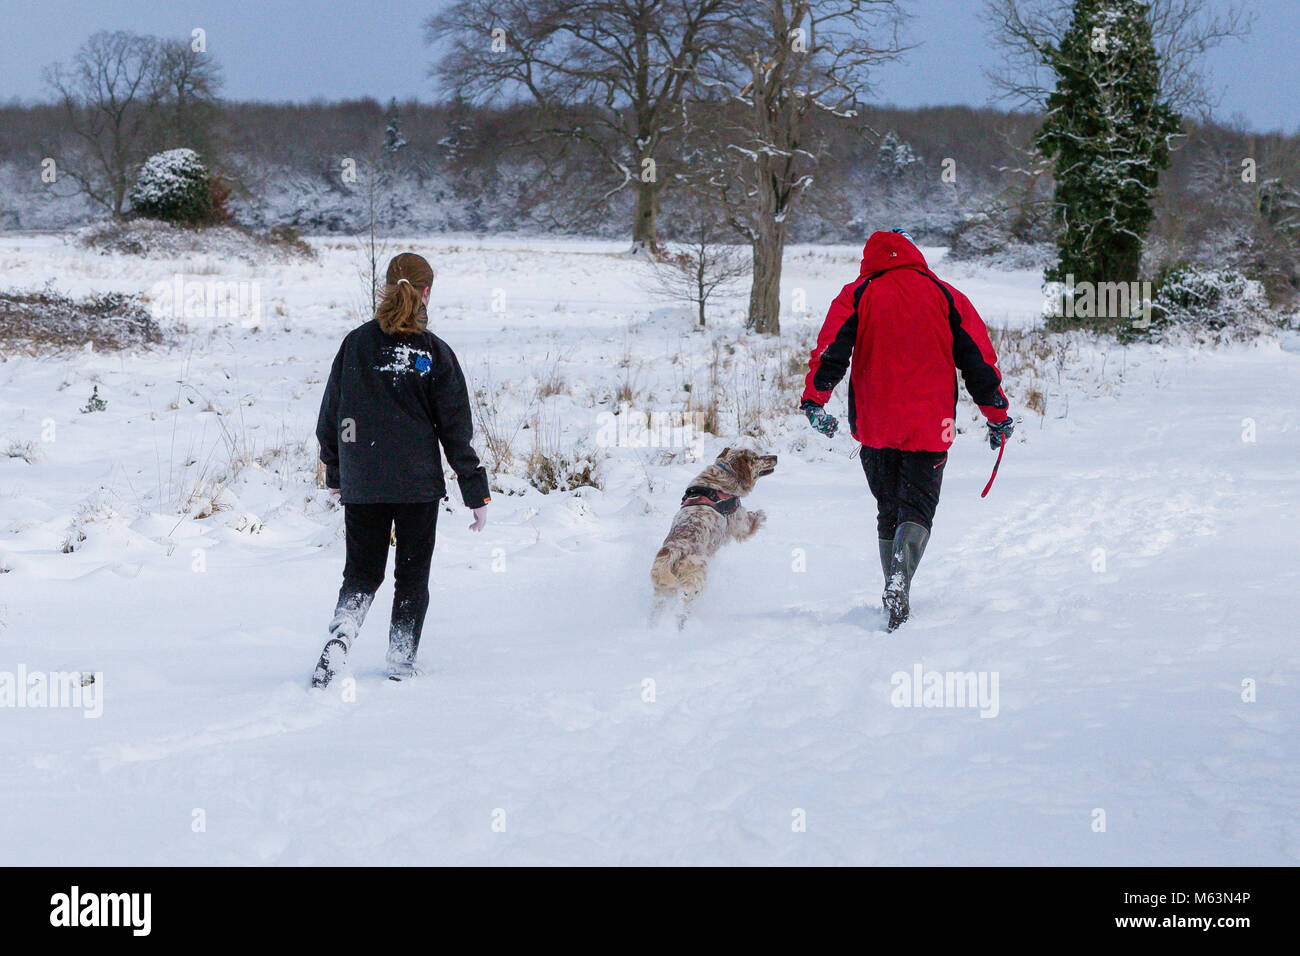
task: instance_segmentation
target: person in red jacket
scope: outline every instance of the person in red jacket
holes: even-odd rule
[[[875,232],[865,244],[859,277],[845,286],[832,303],[810,359],[801,407],[816,430],[833,437],[839,422],[823,409],[837,383],[849,372],[848,412],[850,432],[862,445],[860,456],[870,489],[878,504],[878,550],[886,585],[882,598],[891,632],[908,618],[911,581],[927,544],[939,496],[943,469],[954,434],[958,371],[988,423],[990,446],[996,449],[1013,431],[995,354],[984,323],[966,296],[931,272],[921,252],[905,231]]]

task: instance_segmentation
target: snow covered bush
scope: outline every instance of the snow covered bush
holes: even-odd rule
[[[224,194],[196,152],[185,147],[154,154],[142,165],[130,193],[132,211],[143,217],[179,223],[198,224],[224,219]]]
[[[160,327],[144,300],[138,296],[112,292],[93,295],[85,299],[75,299],[58,293],[48,286],[40,291],[0,290],[0,350],[36,353],[84,348],[89,344],[95,351],[129,349],[162,342],[164,337]]]
[[[265,235],[235,224],[210,225],[201,229],[154,220],[139,219],[126,221],[108,220],[79,229],[74,240],[78,245],[101,253],[167,259],[200,255],[209,257],[235,259],[254,264],[262,264],[269,260],[293,260],[314,258],[316,252],[290,228],[273,229]]]
[[[4,452],[5,458],[21,460],[28,464],[35,464],[41,459],[41,450],[35,441],[23,441],[15,439],[9,442]]]
[[[82,414],[88,414],[98,412],[105,411],[107,407],[107,402],[98,395],[98,385],[93,386],[91,395],[85,405],[79,409]]]
[[[599,470],[600,460],[596,455],[585,452],[579,448],[565,450],[549,449],[537,444],[525,464],[526,481],[544,494],[573,491],[582,487],[602,488],[603,484]]]
[[[572,443],[565,440],[559,419],[544,419],[543,412],[538,412],[528,427],[532,434],[532,450],[523,465],[522,478],[543,494],[574,491],[583,487],[604,488],[600,474],[600,463],[608,455],[598,448],[591,448],[583,437]]]
[[[1216,339],[1250,337],[1267,331],[1276,326],[1263,285],[1232,268],[1208,269],[1183,266],[1168,271],[1158,281],[1153,303],[1151,333],[1161,334],[1177,330],[1205,333]]]

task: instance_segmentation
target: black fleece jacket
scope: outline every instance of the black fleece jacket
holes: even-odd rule
[[[438,447],[440,443],[457,478],[465,506],[475,509],[489,501],[488,479],[471,444],[473,432],[472,413],[465,379],[452,349],[434,334],[387,335],[373,319],[347,334],[333,363],[319,412],[317,434],[328,487],[340,489],[344,504],[413,503],[436,501],[447,493]]]

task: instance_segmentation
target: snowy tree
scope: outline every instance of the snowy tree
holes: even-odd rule
[[[920,162],[910,145],[898,136],[894,130],[888,130],[882,139],[877,151],[875,173],[878,178],[885,180],[898,179]]]
[[[677,218],[681,236],[675,251],[670,250],[655,262],[656,291],[671,300],[687,303],[696,309],[699,327],[705,327],[708,303],[720,295],[730,294],[750,270],[749,258],[742,249],[728,242],[736,237],[725,223],[720,213],[706,202],[698,200],[690,203]]]
[[[386,125],[384,137],[384,148],[387,153],[395,154],[407,145],[407,140],[402,130],[396,99],[391,98],[386,117]]]
[[[472,107],[462,97],[453,97],[446,105],[445,133],[435,141],[443,157],[451,164],[456,164],[462,161],[475,145],[475,130]]]
[[[1271,226],[1288,235],[1300,238],[1300,190],[1285,183],[1280,178],[1270,178],[1260,183],[1259,196],[1260,213]]]
[[[752,246],[753,268],[747,325],[764,334],[779,333],[781,263],[792,216],[830,150],[825,121],[854,121],[871,66],[897,57],[902,50],[898,35],[902,12],[895,0],[764,0],[751,4],[746,18],[729,26],[726,46],[707,68],[707,83],[725,94],[717,128],[718,156],[712,182],[733,226]]]
[[[223,84],[222,70],[210,54],[203,50],[196,50],[190,40],[186,39],[165,39],[157,41],[156,105],[152,119],[151,152],[179,147],[191,148],[210,159],[215,153],[221,139],[217,134],[220,90]]]
[[[64,130],[71,134],[69,144],[60,150],[63,168],[87,197],[117,217],[124,215],[133,170],[149,153],[178,146],[207,148],[210,144],[221,80],[220,68],[204,53],[194,52],[188,43],[120,31],[101,31],[86,39],[70,62],[51,65],[44,73],[45,82],[60,103]]]
[[[1158,58],[1152,40],[1148,5],[1140,0],[1075,0],[1073,20],[1061,43],[1043,50],[1044,59],[1058,78],[1056,89],[1047,99],[1047,115],[1036,139],[1040,151],[1054,162],[1055,195],[1054,215],[1059,226],[1058,263],[1045,277],[1054,281],[1131,282],[1138,280],[1143,240],[1154,215],[1154,195],[1160,171],[1170,164],[1170,139],[1180,131],[1180,116],[1160,94]]]
[[[1228,38],[1240,38],[1249,32],[1254,17],[1241,3],[1228,0],[1145,0],[1145,15],[1160,64],[1159,79],[1161,99],[1183,114],[1208,113],[1213,95],[1203,69],[1204,54]],[[1026,109],[1041,110],[1057,79],[1043,53],[1061,45],[1075,18],[1074,0],[985,0],[984,19],[991,29],[991,40],[1003,53],[1003,66],[986,74],[1002,98]]]
[[[589,152],[608,174],[609,187],[583,190],[587,214],[629,187],[634,193],[632,236],[637,247],[653,248],[658,242],[658,212],[662,188],[671,180],[658,169],[667,159],[661,146],[679,120],[699,61],[733,26],[729,19],[743,15],[744,0],[455,0],[426,23],[429,40],[447,47],[436,70],[455,96],[478,101],[524,93],[541,108],[540,135]],[[514,145],[532,146],[527,139]]]
[[[1145,235],[1153,217],[1154,194],[1160,171],[1169,165],[1172,142],[1181,129],[1181,113],[1205,106],[1209,98],[1200,64],[1204,53],[1223,39],[1246,33],[1251,19],[1234,4],[1207,13],[1207,0],[986,0],[986,18],[1006,56],[1005,72],[990,76],[1005,97],[1046,114],[1034,144],[1050,164],[1056,190],[1052,207],[1059,234],[1057,265],[1046,272],[1049,282],[1074,274],[1076,281],[1111,282],[1137,280]]]
[[[147,142],[150,135],[149,115],[153,105],[158,57],[154,38],[118,31],[94,33],[82,46],[69,64],[55,64],[46,70],[45,81],[61,102],[65,123],[79,147],[61,164],[89,198],[106,208],[115,218],[123,215],[130,183],[130,171],[147,153]]]
[[[212,180],[208,170],[196,152],[186,148],[179,148],[152,155],[140,168],[130,193],[132,211],[145,217],[180,223],[200,223],[209,221],[214,214]]]

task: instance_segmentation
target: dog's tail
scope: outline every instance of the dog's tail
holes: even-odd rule
[[[688,553],[681,548],[666,544],[657,553],[651,569],[651,580],[657,592],[668,592],[682,589],[697,590],[702,584],[705,563],[699,556]]]
[[[656,591],[670,591],[675,590],[680,586],[675,571],[675,567],[685,554],[679,549],[666,545],[656,554],[651,570],[651,579]]]

